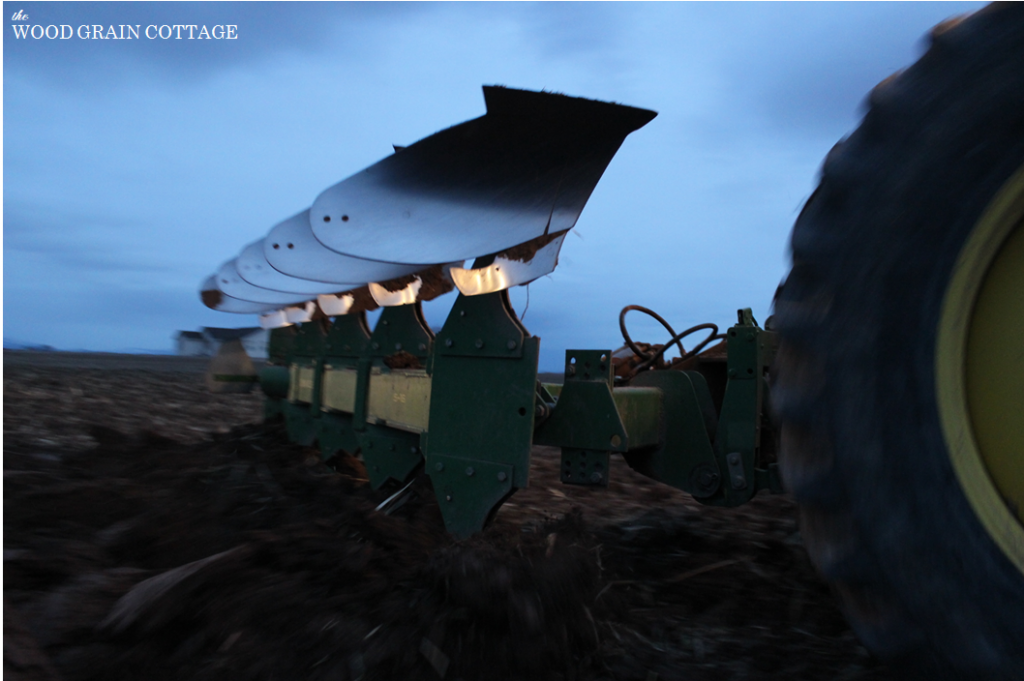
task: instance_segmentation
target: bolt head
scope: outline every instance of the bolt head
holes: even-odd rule
[[[439,472],[443,471],[444,469],[444,464],[440,462],[439,462],[435,464],[435,470]]]
[[[497,477],[498,481],[500,482],[504,482],[507,478],[507,477],[506,473],[502,471],[503,472],[498,472]]]
[[[514,350],[517,346],[517,342],[514,340],[509,340],[506,345],[507,349],[510,350]]]
[[[401,343],[396,343],[395,346],[395,350],[401,350],[402,348],[402,347]]]
[[[482,349],[484,346],[484,341],[481,339],[477,339],[475,342],[475,347],[478,349]]]
[[[466,475],[469,476],[473,476],[475,472],[473,468],[471,467],[467,467],[465,471]]]
[[[446,340],[445,338],[445,346],[451,348],[449,347],[453,347],[454,343],[452,339],[451,338],[447,338]]]
[[[452,496],[450,495],[446,495],[446,501],[451,502],[452,500]]]
[[[595,484],[599,484],[603,479],[602,473],[597,472],[593,472],[590,477],[590,482]]]

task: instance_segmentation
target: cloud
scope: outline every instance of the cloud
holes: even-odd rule
[[[729,89],[739,96],[736,106],[763,116],[769,126],[792,133],[819,133],[840,126],[853,128],[862,113],[866,95],[876,84],[917,59],[927,47],[926,29],[943,19],[979,8],[981,3],[897,3],[868,6],[855,4],[771,4],[745,9],[743,21],[759,21],[764,28],[761,40],[737,42],[735,52],[724,59],[726,74],[734,86]]]
[[[153,274],[173,271],[172,267],[151,257],[145,239],[138,238],[145,225],[137,218],[127,218],[105,213],[67,210],[66,206],[41,204],[9,199],[4,206],[4,222],[5,286],[10,286],[9,276],[46,279],[50,268],[66,273],[125,273],[142,272]],[[33,256],[33,267],[20,268],[21,260]],[[40,270],[39,263],[48,263]]]
[[[525,40],[538,46],[544,58],[570,59],[589,58],[602,59],[622,46],[623,22],[628,20],[629,10],[613,4],[603,3],[573,3],[553,2],[549,3],[531,3],[516,7],[510,13],[520,25],[521,34]]]

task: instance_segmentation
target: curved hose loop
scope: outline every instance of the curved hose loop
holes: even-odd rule
[[[723,335],[719,334],[717,325],[712,323],[703,323],[691,327],[676,335],[659,350],[655,352],[646,360],[637,365],[630,374],[629,379],[644,370],[660,358],[668,347],[688,335],[700,330],[706,329],[710,330],[710,334],[688,352],[685,352],[674,364],[680,363],[693,357],[711,342],[724,337]]]
[[[648,354],[638,347],[628,334],[625,323],[625,317],[628,312],[634,310],[642,312],[650,316],[660,322],[663,326],[671,335],[678,346],[681,354],[686,354],[681,341],[682,336],[678,336],[674,330],[668,322],[654,311],[642,306],[636,305],[628,305],[621,310],[619,320],[620,329],[626,344],[635,354],[643,360],[651,360],[659,356],[664,352],[664,347],[660,352],[653,354]],[[666,349],[674,341],[670,341],[665,344]]]
[[[687,330],[687,332],[693,332],[705,328],[711,328],[711,333],[687,353],[676,360],[672,364],[673,366],[683,362],[697,355],[709,344],[717,340],[722,340],[726,339],[726,334],[722,333],[718,333],[718,329],[716,325],[708,323],[699,325]]]
[[[628,305],[621,310],[619,319],[620,329],[626,344],[642,361],[625,377],[628,381],[638,373],[646,369],[661,358],[667,348],[674,344],[680,348],[681,357],[674,363],[680,363],[691,358],[697,354],[713,341],[724,338],[724,334],[719,334],[717,325],[712,323],[699,324],[689,328],[677,334],[669,323],[656,313],[648,308],[637,305]],[[625,315],[632,310],[640,311],[659,321],[673,337],[660,348],[650,353],[643,351],[629,336],[625,323]],[[699,343],[691,351],[686,352],[681,342],[683,338],[695,332],[704,329],[710,330],[709,335]]]

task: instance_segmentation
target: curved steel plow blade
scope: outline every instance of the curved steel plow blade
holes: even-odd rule
[[[276,225],[264,240],[264,256],[274,269],[288,276],[337,284],[354,287],[362,286],[372,281],[383,281],[411,274],[424,267],[421,265],[411,265],[377,261],[354,257],[327,247],[315,237],[308,218],[308,209]]]
[[[416,265],[464,260],[506,249],[542,236],[571,229],[599,179],[625,137],[657,116],[652,111],[586,99],[496,87],[484,87],[487,114],[430,136],[407,147],[322,192],[309,211],[313,235],[330,249],[360,258]]]

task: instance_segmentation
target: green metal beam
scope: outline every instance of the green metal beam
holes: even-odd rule
[[[774,491],[779,488],[777,470],[774,465],[760,469],[756,468],[761,441],[762,423],[766,420],[768,391],[765,376],[773,360],[777,343],[774,333],[760,329],[748,308],[738,310],[738,323],[727,331],[728,362],[727,367],[728,381],[720,414],[714,446],[716,460],[722,473],[723,483],[715,494],[700,501],[713,505],[724,506],[737,506],[750,500],[758,490],[766,487]]]
[[[426,464],[448,531],[460,537],[480,531],[499,506],[515,489],[527,487],[534,423],[539,339],[530,336],[512,311],[506,291],[470,297],[460,294],[438,337],[437,348],[433,358],[428,432],[424,433]]]

